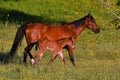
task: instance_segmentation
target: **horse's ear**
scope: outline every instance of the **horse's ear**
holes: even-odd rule
[[[90,13],[88,13],[88,16],[90,16]]]

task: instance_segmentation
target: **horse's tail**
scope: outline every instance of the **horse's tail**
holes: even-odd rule
[[[9,53],[5,59],[4,58],[4,62],[7,61],[10,57],[14,57],[13,56],[16,52],[18,48],[18,47],[21,43],[25,34],[26,25],[23,25],[19,27],[16,34],[14,41],[12,45],[12,47]]]

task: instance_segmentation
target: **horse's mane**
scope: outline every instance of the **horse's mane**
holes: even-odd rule
[[[88,17],[88,15],[84,17],[75,21],[68,23],[61,24],[63,25],[68,24],[66,25],[74,24],[76,28],[78,28],[80,24],[81,26],[84,22],[86,17]]]

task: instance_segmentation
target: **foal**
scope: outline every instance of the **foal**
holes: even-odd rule
[[[55,41],[49,41],[48,39],[44,39],[44,40],[38,42],[38,45],[40,49],[35,55],[35,59],[37,57],[39,62],[40,62],[43,55],[47,50],[51,50],[53,53],[51,58],[49,62],[49,63],[53,61],[56,57],[58,54],[59,54],[62,59],[64,63],[66,63],[62,52],[62,49],[66,46],[70,48],[71,48],[70,54],[71,53],[73,52],[73,48],[74,46],[72,40],[68,38],[64,39],[62,39]],[[35,63],[33,59],[31,61],[33,65]],[[73,64],[74,66],[74,63]]]

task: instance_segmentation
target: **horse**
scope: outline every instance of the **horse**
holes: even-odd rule
[[[44,40],[38,42],[38,45],[40,49],[35,55],[35,59],[37,56],[38,58],[39,63],[43,55],[46,51],[47,50],[49,50],[53,52],[53,53],[49,62],[49,63],[52,62],[53,62],[53,60],[57,57],[55,56],[60,55],[60,56],[63,61],[65,65],[66,63],[66,62],[63,55],[62,50],[65,46],[70,46],[68,47],[72,49],[71,50],[74,50],[72,48],[75,46],[73,44],[71,38],[70,39],[66,38],[67,39],[62,39],[55,41],[49,41],[48,39],[44,39]],[[31,58],[31,63],[33,64],[36,62],[32,59]],[[76,65],[74,63],[71,64]],[[70,52],[73,53],[73,51]]]
[[[87,28],[97,34],[98,33],[100,32],[100,29],[96,22],[94,18],[91,14],[87,13],[89,14],[87,15],[82,18],[78,20],[76,20],[72,22],[61,25],[51,26],[53,25],[48,25],[40,23],[35,23],[22,25],[18,28],[13,44],[9,54],[8,55],[4,61],[6,61],[15,54],[18,48],[18,47],[22,41],[22,40],[25,34],[25,36],[27,44],[26,48],[24,49],[25,51],[23,52],[29,54],[29,55],[31,59],[34,59],[30,52],[32,48],[35,45],[33,44],[38,44],[36,43],[45,39],[45,38],[49,40],[50,41],[54,41],[66,38],[70,38],[71,37],[73,44],[74,45],[75,45],[77,38],[85,28]],[[69,53],[71,62],[74,63],[74,60],[73,53],[71,53],[70,54],[71,50],[68,46],[68,53]],[[27,56],[28,55],[24,54],[24,63],[26,63],[26,60]]]

